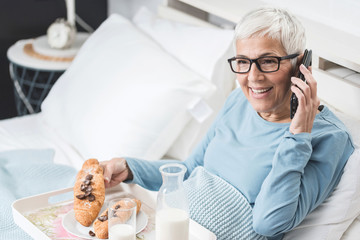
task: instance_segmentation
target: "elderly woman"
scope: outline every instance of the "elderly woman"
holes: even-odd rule
[[[275,8],[261,8],[248,13],[236,27],[234,41],[236,56],[229,59],[230,67],[237,75],[237,80],[240,87],[231,93],[221,111],[203,139],[185,162],[179,162],[187,167],[186,181],[193,178],[195,170],[200,167],[207,173],[221,178],[244,197],[252,208],[252,228],[257,234],[273,239],[281,239],[283,234],[297,226],[305,217],[329,196],[340,180],[344,166],[354,149],[352,141],[342,122],[325,106],[319,106],[320,102],[317,95],[317,84],[310,70],[301,65],[305,44],[305,31],[300,22],[287,11]],[[176,160],[147,161],[130,158],[115,158],[101,163],[104,169],[106,187],[110,187],[126,180],[140,185],[151,190],[158,190],[162,182],[159,166]],[[294,117],[290,119],[290,99],[292,92],[297,96],[299,104]],[[230,236],[214,228],[219,239],[242,239],[237,234]],[[207,216],[216,220],[218,225],[224,225],[234,217],[225,215],[225,221],[215,216]],[[306,77],[306,83],[296,77],[299,70]],[[206,197],[213,201],[219,194],[209,193]],[[233,227],[242,224],[234,222]],[[205,186],[208,182],[200,181]],[[190,200],[190,205],[196,204]]]

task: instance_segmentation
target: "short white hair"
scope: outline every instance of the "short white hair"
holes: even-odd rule
[[[299,20],[292,14],[285,9],[270,7],[263,7],[247,13],[237,25],[235,29],[234,44],[235,50],[237,40],[247,39],[254,37],[263,37],[265,36],[279,41],[288,55],[296,53],[300,54],[304,51],[306,42],[305,29]],[[294,68],[296,64],[296,58],[291,60]]]

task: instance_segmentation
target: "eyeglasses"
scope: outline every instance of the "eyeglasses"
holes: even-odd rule
[[[231,69],[234,73],[246,73],[250,71],[251,69],[252,64],[255,63],[258,69],[262,72],[266,73],[275,72],[279,70],[281,60],[290,59],[292,59],[298,56],[300,54],[292,54],[290,55],[281,57],[275,56],[268,56],[260,57],[255,59],[251,59],[243,57],[235,57],[228,59]]]

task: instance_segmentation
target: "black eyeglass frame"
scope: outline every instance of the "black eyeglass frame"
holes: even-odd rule
[[[233,57],[227,60],[230,66],[231,70],[235,73],[239,74],[248,73],[251,69],[253,63],[255,63],[260,72],[267,73],[275,72],[279,70],[280,68],[280,64],[281,60],[290,59],[292,59],[300,55],[301,54],[292,54],[285,56],[281,57],[277,56],[263,56],[255,59],[251,59],[244,57]],[[269,58],[270,57],[278,59],[278,66],[276,70],[270,71],[263,71],[261,68],[259,63],[258,62],[259,59],[265,58]],[[250,61],[250,65],[248,71],[244,72],[238,72],[234,70],[232,65],[231,62],[237,59],[243,59],[248,60]]]

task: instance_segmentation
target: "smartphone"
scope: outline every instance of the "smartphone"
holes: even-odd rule
[[[290,118],[292,119],[294,116],[296,112],[298,105],[298,100],[295,94],[293,93],[292,92],[290,103]],[[312,59],[312,50],[309,50],[305,49],[303,57],[302,63],[307,69],[310,65],[311,67]],[[297,77],[306,82],[306,80],[303,74],[302,74],[299,69],[299,73]]]

